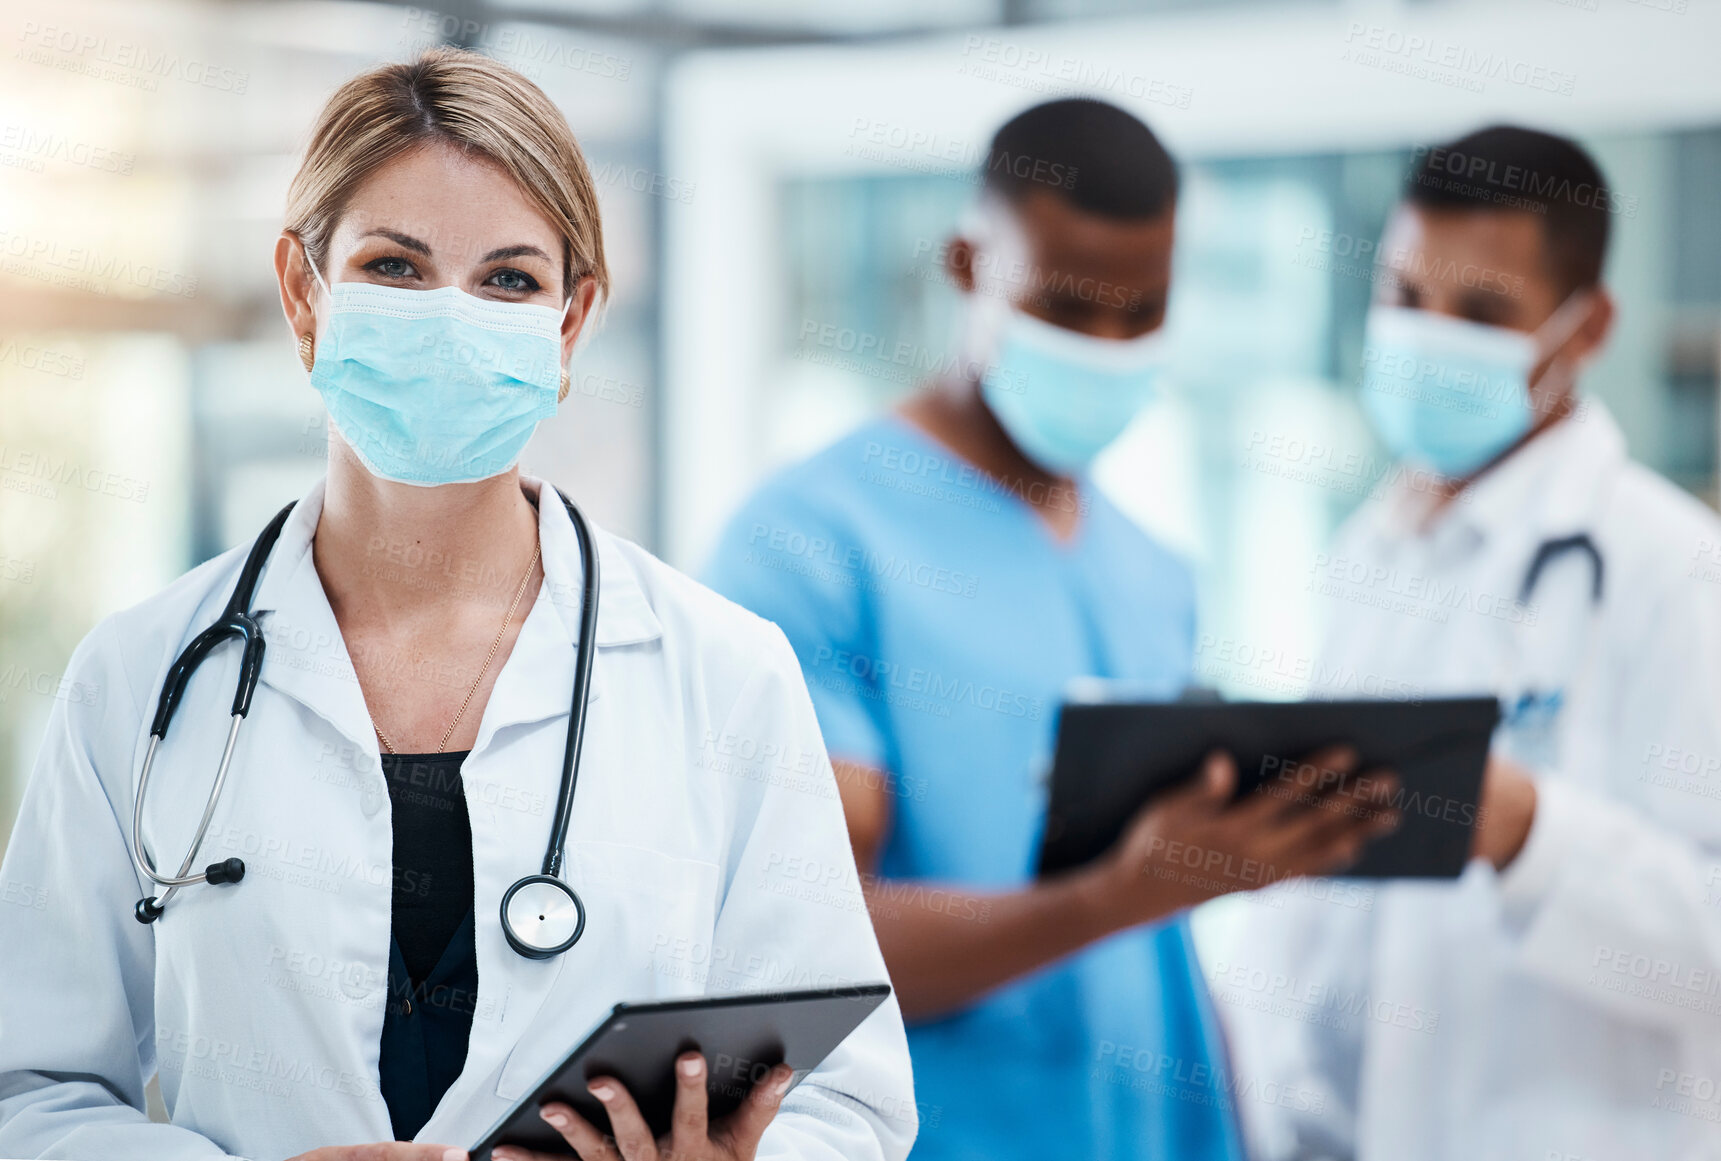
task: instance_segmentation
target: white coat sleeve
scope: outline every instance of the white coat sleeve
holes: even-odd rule
[[[153,1006],[154,936],[131,914],[141,891],[129,854],[129,796],[124,827],[106,786],[127,781],[141,711],[119,658],[114,625],[105,620],[79,644],[60,686],[0,872],[0,1158],[203,1160],[231,1157],[206,1137],[175,1125],[151,1123],[145,1111],[144,1085],[155,1070]]]
[[[715,992],[837,987],[889,981],[865,903],[835,782],[800,667],[782,632],[771,624],[764,653],[741,693],[723,731],[758,759],[737,812],[726,889],[717,918],[709,986]],[[759,1160],[899,1161],[907,1155],[918,1128],[907,1042],[899,1006],[893,994],[788,1095],[757,1152]]]
[[[1629,667],[1610,732],[1608,779],[1614,793],[1600,793],[1554,775],[1538,779],[1537,812],[1524,848],[1500,876],[1503,910],[1520,935],[1517,946],[1519,968],[1626,1020],[1684,1035],[1721,1036],[1721,813],[1721,587],[1690,578],[1669,588],[1648,612],[1644,631],[1611,663]]]

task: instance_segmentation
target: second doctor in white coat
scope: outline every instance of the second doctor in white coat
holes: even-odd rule
[[[1502,126],[1423,153],[1383,239],[1381,280],[1366,342],[1363,406],[1406,468],[1395,490],[1358,510],[1310,572],[1328,630],[1320,671],[1335,681],[1372,679],[1419,697],[1494,693],[1505,711],[1488,772],[1474,859],[1458,883],[1402,883],[1310,894],[1274,887],[1208,968],[1241,1073],[1285,1086],[1300,1105],[1249,1103],[1256,1157],[1431,1161],[1671,1161],[1721,1157],[1721,568],[1721,522],[1703,505],[1628,458],[1623,435],[1603,405],[1575,392],[1575,373],[1606,337],[1614,306],[1599,280],[1608,230],[1608,190],[1590,159],[1568,140]]]
[[[219,1158],[396,1161],[455,1160],[617,1001],[881,981],[887,976],[860,893],[833,778],[796,660],[779,630],[596,528],[601,597],[588,724],[562,874],[589,910],[583,939],[553,959],[527,960],[506,943],[496,910],[503,891],[542,860],[567,737],[582,583],[574,526],[554,490],[513,466],[527,434],[556,403],[558,374],[607,279],[591,178],[559,112],[527,79],[475,55],[442,50],[349,81],[325,108],[293,192],[277,260],[286,312],[332,418],[328,475],[296,504],[254,595],[269,642],[259,686],[198,864],[236,855],[247,863],[241,883],[183,889],[150,926],[132,916],[137,898],[158,893],[131,864],[131,811],[155,701],[173,657],[222,611],[249,544],[207,562],[141,605],[103,620],[75,651],[67,677],[95,696],[56,704],[0,876],[32,905],[0,907],[0,1156],[167,1161]],[[410,1144],[396,1144],[378,1070],[390,978],[391,916],[402,896],[380,751],[466,752],[455,791],[469,816],[476,980],[463,1063]],[[706,1123],[698,1054],[685,1059],[674,1136],[654,1143],[619,1085],[602,1092],[617,1139],[564,1120],[566,1137],[586,1161],[617,1159],[903,1158],[916,1129],[906,1038],[892,998],[786,1097],[779,1066],[731,1119]],[[162,863],[188,848],[226,735],[240,650],[220,647],[194,677],[154,764],[142,833]],[[158,1073],[170,1124],[147,1119],[143,1086]],[[397,324],[414,333],[404,362]]]

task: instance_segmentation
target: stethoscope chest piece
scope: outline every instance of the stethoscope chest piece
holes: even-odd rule
[[[548,959],[571,948],[583,932],[586,919],[584,906],[573,889],[560,879],[549,875],[534,875],[517,880],[503,896],[501,903],[501,925],[509,943],[520,955],[534,959]]]

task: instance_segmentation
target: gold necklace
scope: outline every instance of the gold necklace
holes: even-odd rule
[[[448,726],[437,749],[437,753],[444,752],[452,734],[468,708],[492,662],[538,562],[541,551],[541,545],[535,548],[533,556],[515,594],[501,627],[491,644],[485,661],[458,712]],[[373,723],[373,729],[386,752],[392,754],[396,752],[391,742],[379,727]]]

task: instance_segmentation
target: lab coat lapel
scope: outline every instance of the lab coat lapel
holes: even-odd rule
[[[1585,396],[1578,412],[1565,422],[1564,446],[1558,449],[1555,466],[1539,496],[1542,532],[1544,539],[1595,530],[1609,487],[1628,458],[1624,435],[1606,407],[1598,400]]]
[[[311,545],[323,504],[324,482],[320,479],[295,506],[265,567],[254,601],[268,640],[261,680],[327,720],[356,746],[366,750],[376,747],[372,722],[346,646],[315,567]],[[539,530],[546,579],[488,703],[476,746],[482,748],[498,728],[545,719],[567,711],[574,652],[577,643],[582,587],[576,531],[553,488],[548,505],[539,504]],[[600,575],[599,647],[640,643],[656,639],[662,631],[632,568],[611,536],[593,525]],[[542,480],[522,476],[523,490],[541,498],[546,486]],[[601,696],[594,682],[593,697]]]
[[[600,577],[600,611],[597,643],[602,647],[644,643],[662,636],[662,626],[650,605],[636,573],[616,539],[589,520],[597,552]],[[540,599],[548,600],[564,623],[569,643],[577,640],[581,600],[578,537],[557,491],[538,478],[522,476],[523,489],[538,499],[540,537],[545,561],[546,585]]]
[[[1430,557],[1421,569],[1456,570],[1499,544],[1523,544],[1523,562],[1512,561],[1513,574],[1485,578],[1506,598],[1512,598],[1535,549],[1542,541],[1592,529],[1609,485],[1626,459],[1624,436],[1602,403],[1586,396],[1576,414],[1535,439],[1477,480],[1427,529],[1423,525],[1430,497],[1414,488],[1408,473],[1393,491],[1360,514],[1374,560],[1393,561],[1410,545],[1421,544]]]
[[[537,497],[544,580],[526,622],[488,700],[474,749],[482,752],[498,730],[569,713],[584,591],[577,534],[557,492],[540,480],[522,476],[522,489]],[[661,636],[662,629],[641,588],[636,574],[614,538],[593,524],[592,531],[598,562],[600,596],[597,641],[600,648],[588,701],[595,702],[602,697],[601,649],[647,642]]]
[[[1476,481],[1463,501],[1454,510],[1454,516],[1489,540],[1523,541],[1527,553],[1544,540],[1592,529],[1604,490],[1626,458],[1624,438],[1610,413],[1599,401],[1585,397],[1578,412],[1538,437],[1497,467]]]
[[[311,544],[323,505],[324,482],[320,479],[295,506],[266,565],[253,602],[267,641],[260,680],[325,719],[362,752],[373,752],[377,745],[370,716],[346,646],[315,567]]]
[[[500,925],[498,900],[516,878],[539,873],[554,809],[574,662],[571,650],[564,649],[564,676],[542,682],[555,691],[559,717],[534,732],[533,772],[491,755],[488,762],[476,748],[466,767],[467,795],[473,821],[476,931],[480,976],[480,994],[463,1070],[415,1139],[427,1141],[455,1140],[462,1133],[474,1136],[513,1103],[496,1090],[514,1049],[544,1023],[544,1005],[568,971],[594,984],[581,992],[600,997],[609,958],[590,931],[570,951],[543,961],[522,957],[508,945]],[[577,831],[582,801],[589,803],[593,788],[615,776],[609,740],[614,731],[605,711],[606,651],[601,646],[593,666],[591,703],[571,827]],[[493,790],[504,783],[541,788],[543,811],[505,808],[506,798]],[[581,878],[576,858],[561,873],[590,907],[591,889]],[[507,748],[511,740],[505,735],[495,744]],[[492,808],[485,800],[502,801],[504,808]]]

